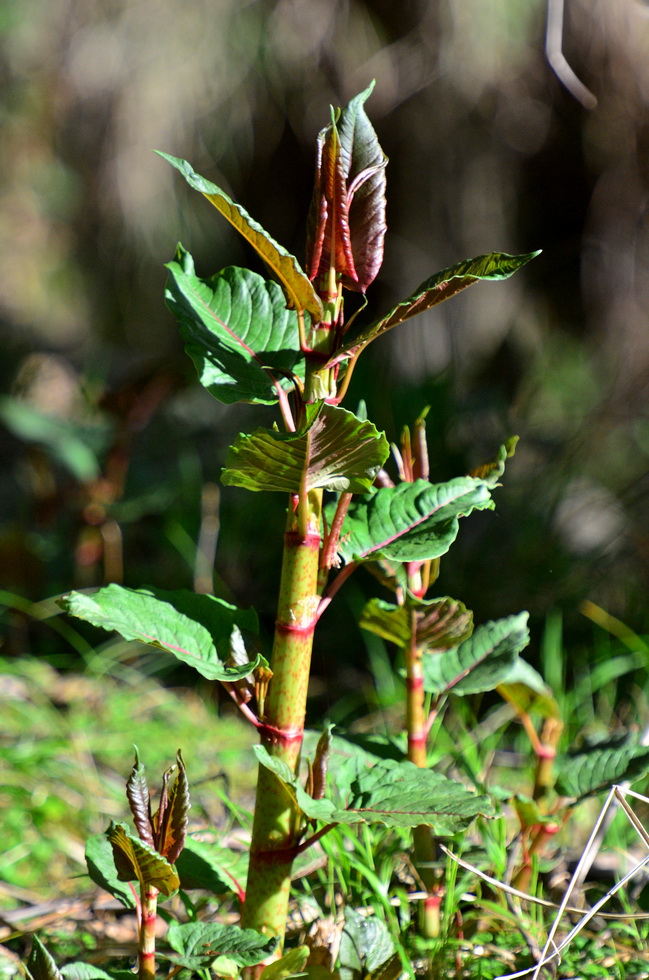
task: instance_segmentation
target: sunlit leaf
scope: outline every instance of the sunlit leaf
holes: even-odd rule
[[[263,279],[256,272],[230,266],[205,281],[195,274],[192,256],[179,244],[175,260],[167,265],[169,272],[166,294],[167,304],[178,319],[185,348],[195,365],[200,381],[217,399],[227,404],[242,401],[272,405],[278,401],[278,387],[290,392],[293,387],[291,376],[304,377],[304,360],[300,348],[296,312],[286,309],[285,298],[276,282]]]
[[[185,845],[176,862],[176,868],[183,888],[199,888],[208,889],[216,894],[231,892],[238,894],[247,877],[248,855],[246,851],[238,851],[188,836],[185,841]]]
[[[558,758],[556,762],[557,779],[556,788],[562,795],[579,798],[592,795],[610,789],[612,785],[627,781],[633,782],[649,773],[649,747],[641,744],[638,733],[617,733],[605,740],[587,741],[580,747]]]
[[[457,645],[471,634],[473,627],[473,614],[460,602],[449,597],[443,597],[430,600],[411,600],[403,605],[396,605],[377,598],[370,599],[362,611],[359,623],[361,627],[402,648],[409,645],[412,638],[413,610],[415,614],[415,643],[420,648],[441,650]]]
[[[455,539],[459,530],[458,518],[468,515],[473,509],[493,509],[489,487],[486,482],[463,476],[443,484],[432,484],[423,480],[378,489],[372,496],[352,500],[343,525],[338,551],[345,562],[381,558],[393,559],[397,561],[422,561],[435,558],[446,553]],[[329,508],[328,518],[333,515]]]
[[[437,305],[477,282],[506,279],[540,253],[538,251],[515,256],[497,252],[491,253],[461,262],[436,274],[422,283],[409,297],[399,303],[385,315],[360,331],[355,337],[347,339],[344,344],[329,361],[330,366],[352,355],[375,339],[406,320]]]
[[[310,953],[310,947],[305,945],[295,947],[284,954],[281,958],[266,965],[263,969],[261,975],[260,980],[290,980],[291,977],[302,976]]]
[[[341,980],[361,980],[392,958],[395,949],[394,942],[385,923],[375,915],[366,916],[347,905],[345,909],[345,922],[341,937],[339,956],[340,962],[338,970]]]
[[[478,627],[472,635],[455,648],[423,657],[424,690],[429,693],[440,694],[450,691],[455,694],[464,695],[492,690],[510,674],[512,664],[529,641],[529,632],[527,627],[528,613],[524,612],[517,615],[490,622]]]
[[[157,829],[157,849],[171,864],[175,863],[184,846],[187,831],[188,815],[191,806],[186,769],[182,757],[180,750],[177,751],[177,768],[176,777],[168,795],[168,800],[161,826]]]
[[[253,609],[242,610],[214,596],[193,593],[187,590],[169,591],[153,589],[133,590],[112,584],[92,594],[73,592],[59,600],[59,604],[69,613],[104,629],[118,631],[126,640],[136,640],[167,651],[211,680],[234,681],[250,673],[265,660],[260,655],[248,665],[233,667],[225,666],[224,661],[228,658],[233,636],[243,629],[257,633],[257,618]]]
[[[431,826],[437,836],[450,836],[462,830],[478,815],[489,815],[494,811],[487,796],[477,796],[460,784],[432,770],[420,768],[409,762],[378,761],[370,768],[358,759],[351,758],[336,766],[336,778],[332,782],[332,791],[336,791],[336,798],[315,800],[306,793],[300,782],[285,763],[269,754],[263,746],[255,746],[254,751],[261,763],[275,773],[286,786],[304,816],[327,823],[367,824],[380,823],[392,827]]]
[[[86,841],[85,852],[86,863],[89,875],[92,881],[119,901],[127,908],[135,908],[136,902],[132,889],[118,878],[113,855],[113,850],[107,838],[105,833],[90,836]]]
[[[385,231],[385,167],[387,160],[380,146],[375,132],[364,109],[364,104],[375,86],[373,82],[365,91],[356,96],[318,136],[315,185],[308,220],[307,251],[307,268],[311,279],[326,275],[332,262],[346,287],[364,293],[375,277],[382,263]]]
[[[182,174],[190,186],[202,193],[255,249],[278,278],[280,282],[289,307],[296,310],[309,312],[314,322],[319,322],[322,317],[322,305],[311,283],[300,267],[296,258],[280,245],[239,205],[231,200],[228,195],[217,186],[196,173],[188,162],[161,152],[156,151]]]
[[[144,887],[152,886],[167,897],[179,888],[179,879],[173,866],[153,848],[131,835],[127,828],[121,824],[112,824],[106,835],[111,846],[119,880],[128,882],[137,880]]]
[[[369,493],[374,477],[390,452],[387,441],[371,422],[358,420],[353,414],[339,407],[323,405],[310,407],[314,417],[308,419],[306,428],[296,434],[288,434],[266,429],[258,429],[250,435],[239,435],[229,450],[222,478],[223,483],[255,491],[268,490],[296,493],[321,487],[330,490]]]
[[[145,776],[145,768],[140,761],[137,747],[135,747],[135,761],[126,785],[126,793],[136,829],[141,840],[154,847],[153,832],[151,820],[150,795]]]
[[[512,436],[500,447],[494,459],[482,465],[471,471],[470,476],[483,480],[493,487],[497,485],[500,478],[504,472],[507,459],[512,458],[515,454],[516,447],[519,440],[519,436]]]
[[[256,965],[272,954],[276,949],[279,941],[276,936],[270,938],[250,929],[242,929],[235,925],[228,925],[217,922],[193,922],[180,924],[176,919],[169,924],[167,939],[170,947],[178,955],[166,957],[178,965],[195,970],[201,969],[207,966],[217,957],[226,956],[236,962],[240,967]]]

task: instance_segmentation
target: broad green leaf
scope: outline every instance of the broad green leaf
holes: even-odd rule
[[[455,539],[459,529],[457,518],[468,515],[472,510],[493,509],[489,486],[483,481],[468,477],[461,477],[442,484],[432,484],[423,480],[378,489],[372,496],[352,501],[344,521],[338,551],[345,562],[384,558],[402,562],[429,560],[445,554]],[[331,516],[332,512],[329,508],[327,514]]]
[[[127,908],[135,908],[136,902],[132,889],[118,878],[113,855],[113,850],[105,833],[91,836],[87,839],[85,849],[85,857],[89,875],[92,881],[119,901]]]
[[[151,819],[150,794],[145,776],[145,769],[139,758],[137,746],[135,746],[135,761],[126,785],[126,793],[136,829],[141,840],[154,847],[153,830]]]
[[[292,977],[302,976],[310,953],[310,946],[302,945],[292,949],[284,954],[281,958],[270,963],[265,966],[262,971],[260,980],[288,980]]]
[[[341,980],[361,980],[385,963],[392,957],[395,949],[394,942],[385,923],[375,915],[366,916],[348,906],[345,910],[345,922],[341,937],[339,957],[340,961],[338,970]]]
[[[422,283],[409,297],[399,303],[385,315],[371,324],[354,337],[347,340],[329,361],[330,366],[356,353],[375,339],[406,320],[445,301],[476,282],[506,279],[540,253],[538,251],[514,256],[498,252],[491,253],[461,262],[436,274]]]
[[[506,677],[498,685],[497,690],[500,695],[520,712],[536,712],[545,717],[561,719],[560,709],[551,689],[536,670],[524,660],[516,659],[512,665]]]
[[[132,835],[123,824],[111,824],[106,834],[108,840],[112,847],[115,864],[119,880],[127,882],[138,880],[142,887],[153,886],[165,896],[169,896],[179,888],[179,879],[173,866],[152,847]]]
[[[191,807],[186,769],[180,751],[178,749],[176,778],[168,794],[167,804],[157,832],[156,849],[168,860],[170,864],[174,864],[183,849],[187,832],[188,814]]]
[[[179,875],[182,888],[199,888],[208,889],[218,895],[228,892],[239,893],[247,878],[248,860],[247,852],[234,850],[188,836],[185,841],[185,845],[176,862],[176,869]]]
[[[185,348],[194,363],[201,383],[219,400],[227,404],[242,401],[264,404],[277,403],[279,387],[289,391],[295,386],[291,376],[304,377],[304,358],[300,349],[297,314],[287,308],[280,286],[246,269],[228,267],[205,281],[195,274],[192,256],[179,244],[175,261],[168,264],[169,276],[165,295],[168,306],[178,319]]]
[[[323,404],[311,407],[315,418],[308,418],[306,428],[296,434],[287,434],[261,428],[249,435],[240,434],[228,453],[222,483],[254,491],[269,490],[291,493],[306,492],[316,488],[365,494],[370,492],[374,478],[389,453],[388,442],[371,422],[358,420],[352,413],[339,407]]]
[[[280,282],[289,307],[296,310],[308,312],[316,323],[322,319],[322,305],[311,283],[300,267],[296,258],[280,245],[239,205],[231,200],[228,195],[217,186],[196,173],[188,162],[161,152],[156,151],[182,174],[190,186],[202,193],[254,248],[278,278]]]
[[[80,962],[75,962],[61,966],[61,972],[65,980],[133,980],[133,973],[127,969],[107,971],[98,966]]]
[[[40,412],[27,403],[9,396],[1,396],[0,401],[0,419],[17,438],[44,446],[55,460],[65,467],[78,480],[85,483],[97,478],[101,472],[96,450],[102,448],[109,430],[107,426],[83,427]]]
[[[235,681],[252,672],[265,659],[259,656],[248,665],[232,667],[223,664],[229,655],[233,637],[237,638],[241,629],[257,632],[257,618],[253,609],[242,610],[216,597],[193,593],[187,590],[169,591],[153,589],[133,590],[112,584],[90,595],[74,592],[62,597],[59,603],[68,613],[104,629],[118,631],[126,640],[136,640],[167,651],[196,670],[210,680]]]
[[[477,628],[473,634],[456,648],[425,656],[423,663],[424,689],[427,693],[441,694],[450,691],[455,694],[464,695],[493,690],[510,673],[512,664],[529,641],[529,632],[527,626],[528,612],[522,613],[485,624]]]
[[[382,823],[389,827],[431,826],[437,836],[450,836],[462,830],[478,815],[489,815],[494,811],[487,796],[477,796],[461,785],[432,770],[421,769],[409,762],[378,761],[371,768],[353,757],[335,767],[334,787],[337,792],[336,800],[325,798],[316,801],[310,797],[286,764],[269,754],[262,745],[253,749],[259,761],[273,772],[285,785],[288,792],[306,817],[328,823],[343,823],[349,825]]]
[[[444,649],[455,646],[471,635],[473,628],[473,614],[459,601],[446,597],[429,600],[418,600],[412,597],[405,605],[396,605],[377,598],[369,600],[362,612],[359,622],[361,627],[402,648],[410,645],[412,626],[412,609],[416,614],[416,643],[418,647],[429,649]]]
[[[649,747],[640,744],[638,733],[619,733],[604,740],[586,742],[578,749],[558,758],[556,762],[557,779],[556,788],[560,794],[580,799],[610,789],[612,785],[626,781],[633,782],[649,773]]]
[[[167,936],[168,943],[178,956],[165,956],[178,965],[195,970],[201,969],[207,966],[217,957],[224,956],[235,961],[241,967],[252,966],[261,962],[275,951],[279,941],[277,937],[268,937],[251,929],[242,929],[235,925],[228,925],[217,922],[195,922],[181,924],[175,920],[170,923]]]
[[[26,964],[30,977],[34,980],[62,980],[62,976],[52,956],[37,935],[33,935],[32,948]]]

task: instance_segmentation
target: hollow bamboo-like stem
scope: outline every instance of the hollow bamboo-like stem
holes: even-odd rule
[[[405,651],[406,673],[406,719],[408,742],[408,759],[420,768],[427,768],[427,722],[423,674],[423,654],[417,643],[417,613],[413,608],[410,613],[410,642]],[[428,938],[437,937],[440,932],[440,914],[441,894],[433,866],[436,856],[436,847],[430,828],[422,825],[413,829],[413,839],[415,863],[423,885],[428,894],[419,905],[421,935]]]
[[[151,886],[143,886],[141,893],[141,920],[139,932],[138,957],[138,980],[152,980],[155,976],[155,930],[157,915],[157,902],[158,890]]]
[[[290,506],[285,535],[279,601],[271,663],[273,674],[269,687],[260,735],[267,751],[296,771],[298,764],[303,733],[313,636],[319,601],[317,589],[321,540],[320,525],[322,490],[307,492],[299,507]],[[292,865],[299,841],[299,812],[283,784],[263,765],[259,770],[247,889],[242,918],[243,926],[282,937],[285,931]]]

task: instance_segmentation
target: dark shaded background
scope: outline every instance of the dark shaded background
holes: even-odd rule
[[[649,628],[646,603],[648,581],[649,331],[649,238],[646,213],[649,178],[649,11],[640,0],[567,0],[564,51],[571,65],[600,101],[590,114],[560,85],[544,57],[545,0],[384,0],[183,0],[4,0],[0,10],[0,320],[3,338],[0,378],[7,396],[0,404],[0,589],[31,600],[116,578],[129,585],[190,586],[206,574],[195,554],[209,559],[218,506],[220,515],[216,590],[257,607],[271,630],[284,500],[215,487],[227,447],[238,431],[272,419],[248,406],[222,407],[198,387],[163,301],[164,268],[180,238],[206,275],[229,263],[260,266],[224,220],[151,150],[158,148],[184,158],[241,202],[278,240],[302,259],[316,132],[328,121],[329,103],[340,105],[377,78],[368,109],[389,158],[386,262],[368,297],[376,314],[438,269],[483,252],[544,250],[542,256],[506,283],[479,285],[378,341],[361,362],[347,404],[366,398],[370,415],[392,440],[428,404],[433,478],[446,479],[490,458],[501,441],[515,432],[522,438],[497,496],[497,512],[471,516],[443,567],[439,588],[464,600],[481,621],[528,607],[538,625],[550,610],[560,609],[575,637],[584,626],[578,603],[590,598],[640,631]],[[341,618],[324,624],[315,664],[324,670],[332,644],[350,660],[361,662],[363,640],[351,618],[371,580],[360,572],[341,604]],[[18,654],[47,642],[33,623],[14,611],[8,618],[5,649]]]

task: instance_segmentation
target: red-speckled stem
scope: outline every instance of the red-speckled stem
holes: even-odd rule
[[[279,602],[271,664],[273,673],[266,701],[266,712],[259,730],[263,744],[270,754],[282,760],[295,771],[298,765],[303,732],[313,637],[320,598],[318,594],[318,572],[321,542],[320,527],[322,491],[310,491],[303,503],[302,513],[306,512],[306,530],[300,533],[298,514],[290,506],[285,536]],[[242,925],[282,937],[285,931],[292,864],[299,841],[299,814],[284,786],[267,768],[260,765],[246,896],[242,918]]]
[[[138,980],[152,980],[155,976],[155,929],[157,914],[157,902],[158,890],[152,886],[142,887],[141,900],[141,920],[139,938],[138,961]]]

